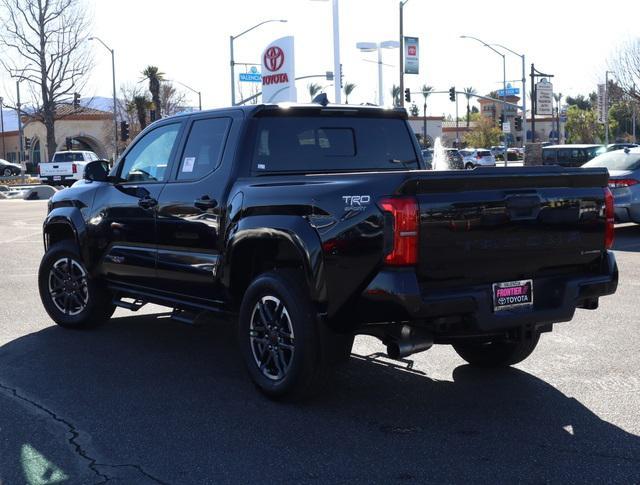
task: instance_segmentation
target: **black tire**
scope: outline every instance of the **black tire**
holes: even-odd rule
[[[251,379],[261,392],[273,399],[298,399],[307,397],[319,389],[333,364],[344,360],[350,353],[353,337],[343,337],[335,335],[319,320],[303,279],[293,270],[277,270],[260,275],[249,286],[243,298],[240,310],[238,330],[239,344],[243,358]]]
[[[95,279],[90,276],[78,252],[77,246],[72,241],[62,241],[51,246],[42,259],[39,270],[38,281],[41,300],[46,311],[55,323],[63,327],[77,329],[94,327],[108,320],[115,310],[110,293],[101,281]]]
[[[504,367],[516,364],[526,359],[534,350],[539,342],[540,334],[536,332],[532,337],[515,342],[507,341],[496,341],[484,343],[463,343],[453,344],[454,349],[458,354],[463,359],[473,366],[485,368]]]
[[[475,168],[473,164],[472,163],[468,163],[465,165],[465,169],[467,170],[471,170]]]
[[[10,168],[7,168],[3,169],[3,176],[8,177],[14,176],[13,175],[13,170]]]

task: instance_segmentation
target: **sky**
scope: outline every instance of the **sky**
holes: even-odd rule
[[[456,2],[409,0],[404,7],[404,34],[420,38],[420,75],[405,75],[405,86],[417,91],[424,83],[444,92],[454,85],[460,92],[465,87],[474,87],[480,95],[501,87],[502,79],[502,58],[477,42],[459,37],[464,35],[477,37],[488,43],[502,44],[526,56],[527,75],[532,61],[539,70],[553,74],[554,91],[565,95],[588,94],[604,79],[607,63],[622,43],[640,35],[640,1],[620,0],[608,9],[591,3],[543,0],[519,2],[460,0]],[[295,0],[85,0],[92,19],[92,32],[115,50],[117,84],[135,84],[141,81],[140,72],[148,65],[157,65],[167,78],[181,82],[202,92],[203,108],[229,106],[230,99],[229,37],[267,19],[287,19],[287,23],[268,23],[237,39],[234,44],[236,62],[259,62],[262,50],[273,40],[286,35],[295,36],[296,77],[333,71],[332,16],[331,1]],[[398,0],[339,0],[341,60],[346,81],[358,85],[348,101],[355,103],[377,101],[377,69],[375,53],[360,53],[356,42],[394,40],[398,38]],[[111,96],[111,60],[109,52],[95,41],[92,51],[95,64],[81,97]],[[391,103],[390,90],[393,83],[398,84],[398,49],[384,51],[384,90],[386,102]],[[455,114],[455,105],[443,94],[429,97],[427,114],[434,115]],[[506,58],[507,79],[516,87],[521,87],[522,59],[509,53]],[[4,73],[0,73],[0,95],[12,100],[15,86]],[[308,102],[307,81],[299,81],[298,100]],[[197,105],[197,96],[187,92],[190,104]],[[249,84],[243,82],[243,94],[249,95]],[[334,97],[332,86],[327,88],[330,100]],[[321,86],[331,82],[319,79]],[[416,103],[422,107],[421,95]],[[461,116],[465,108],[460,102]]]

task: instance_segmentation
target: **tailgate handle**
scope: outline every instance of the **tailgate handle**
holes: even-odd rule
[[[506,198],[506,206],[511,220],[534,220],[538,217],[541,207],[542,202],[540,196],[536,195],[533,196],[529,195],[513,195]]]

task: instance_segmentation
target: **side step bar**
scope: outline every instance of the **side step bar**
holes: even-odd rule
[[[116,306],[130,310],[135,312],[144,306],[147,302],[139,299],[135,299],[131,302],[125,301],[121,298],[114,298],[112,302]]]

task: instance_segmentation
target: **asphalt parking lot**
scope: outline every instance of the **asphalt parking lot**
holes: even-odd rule
[[[616,251],[621,273],[618,294],[602,300],[599,311],[579,310],[573,322],[556,325],[554,333],[544,335],[533,357],[510,370],[482,372],[471,369],[448,347],[437,347],[398,363],[380,356],[382,345],[367,338],[358,338],[351,361],[324,394],[305,404],[276,404],[258,395],[242,369],[230,324],[215,322],[194,328],[170,321],[159,306],[134,314],[119,309],[109,324],[91,331],[64,331],[51,322],[40,305],[35,276],[42,253],[41,223],[46,211],[45,201],[0,201],[0,484],[97,483],[357,483],[640,483],[640,226],[618,226]]]

